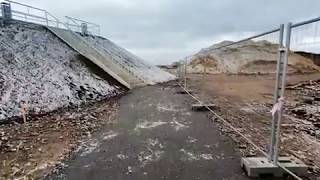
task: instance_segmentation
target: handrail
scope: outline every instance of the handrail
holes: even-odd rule
[[[8,2],[26,7],[34,9],[42,12],[44,16],[45,17],[38,15],[30,14],[28,9],[28,13],[15,10],[12,10],[14,16],[24,19],[24,17],[27,22],[27,18],[28,16],[31,21],[30,17],[33,18],[32,21],[37,21],[37,22],[41,21],[41,23],[45,22],[46,26],[51,27],[55,27],[65,29],[69,31],[82,42],[90,47],[96,51],[100,56],[104,57],[106,55],[97,48],[101,46],[101,45],[97,44],[100,46],[95,46],[82,38],[79,34],[72,30],[72,28],[81,28],[81,24],[80,26],[77,21],[90,24],[97,28],[98,28],[98,34],[100,30],[101,29],[99,25],[78,19],[67,16],[65,17],[70,20],[75,24],[65,23],[61,21],[56,17],[52,14],[46,10],[34,7],[21,3],[10,0],[4,0]],[[128,68],[121,62],[111,57],[114,62],[110,63],[118,67],[122,71],[130,74],[137,79],[142,81],[143,82],[147,82],[143,79],[142,79],[140,74],[136,74],[136,73]],[[56,25],[51,25],[51,23],[53,23]],[[89,33],[90,35],[90,30]]]
[[[46,11],[46,10],[39,8],[38,8],[28,5],[22,3],[9,0],[3,0],[10,3],[16,4],[30,8],[35,9],[41,11]]]
[[[45,18],[43,18],[43,17],[31,14],[28,14],[20,11],[14,10],[11,11],[14,13],[25,15],[29,15],[28,16],[40,19],[44,19],[45,20]]]
[[[74,21],[74,22],[79,21],[85,23],[89,25],[99,26],[100,25],[90,22],[86,21],[72,17],[68,16],[65,16],[65,17]]]
[[[130,74],[135,75],[133,76],[145,83],[146,82],[148,82],[143,78],[142,78],[141,74],[137,73],[130,69],[130,67],[126,67],[123,62],[120,61],[111,57],[112,59],[113,60],[121,66],[122,68],[123,69],[130,73]],[[105,52],[106,50],[106,48],[102,45],[98,44],[100,43],[95,42],[95,45],[96,43],[98,47],[101,47]]]
[[[16,8],[12,9],[12,16],[17,18],[18,20],[27,21],[34,23],[36,23],[52,27],[64,27],[64,29],[66,29],[71,30],[65,26],[61,26],[62,22],[57,18],[47,11],[47,10],[35,7],[29,5],[14,1],[10,0],[3,0],[14,5],[18,5],[19,9],[20,10],[14,9]],[[71,19],[75,19],[78,21],[84,22],[90,25],[88,27],[88,31],[92,33],[92,34],[96,34],[99,35],[100,33],[100,26],[96,24],[78,19],[74,18]],[[66,24],[69,26],[75,28],[79,28],[80,31],[81,29],[81,25],[77,24],[78,25]],[[27,9],[24,13],[20,8],[21,6],[27,8]],[[30,10],[36,10],[37,13],[30,13]]]
[[[91,30],[89,29],[88,32],[94,34],[94,32],[93,32],[95,27],[96,29],[97,27],[96,32],[97,33],[95,34],[100,35],[100,26],[96,24],[82,20],[68,16],[65,16],[65,18],[71,21],[75,24],[81,28],[81,24],[77,23],[79,22],[82,23],[86,23],[89,28],[90,26],[91,24],[91,29],[93,29],[93,30]]]

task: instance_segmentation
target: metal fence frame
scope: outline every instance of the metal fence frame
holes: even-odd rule
[[[291,39],[292,29],[305,25],[320,21],[320,17],[312,19],[293,24],[289,22],[286,27],[282,24],[277,28],[234,42],[211,49],[215,50],[227,47],[267,35],[272,33],[279,32],[279,44],[277,64],[276,78],[275,85],[273,101],[275,106],[285,96],[286,78],[287,69],[288,63],[288,54],[290,51]],[[217,117],[225,123],[234,131],[242,137],[249,143],[268,158],[272,162],[277,166],[281,168],[288,173],[298,180],[303,180],[295,174],[279,163],[278,159],[280,140],[281,120],[283,112],[283,107],[281,107],[276,116],[272,117],[271,131],[270,144],[270,148],[268,153],[265,152],[249,138],[244,135],[240,132],[228,122],[220,116],[213,111],[210,107],[206,106],[207,109]],[[201,104],[203,102],[189,92],[187,85],[187,67],[188,63],[187,59],[184,61],[180,61],[178,64],[177,73],[179,79],[178,82],[181,87],[193,98]],[[286,37],[284,40],[284,36]]]

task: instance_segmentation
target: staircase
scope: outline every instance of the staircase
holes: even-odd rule
[[[127,65],[121,61],[120,61],[106,53],[107,50],[101,45],[95,42],[91,42],[89,39],[88,43],[89,43],[102,53],[106,58],[111,59],[111,61],[117,65],[123,70],[132,76],[129,77],[132,78],[133,82],[134,82],[135,86],[140,86],[147,85],[148,83],[143,77],[142,75],[136,72],[136,70],[128,65]]]
[[[91,44],[86,40],[79,34],[75,32],[58,28],[52,27],[46,27],[58,37],[65,42],[71,47],[82,55],[90,60],[102,69],[127,88],[131,89],[134,87],[145,85],[145,81],[128,69],[128,68],[109,57],[104,54],[97,45]]]

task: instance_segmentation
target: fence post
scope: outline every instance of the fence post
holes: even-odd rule
[[[183,70],[183,62],[181,59],[180,64],[179,68],[180,66],[179,74],[180,72],[179,78],[180,76],[180,84],[182,84],[183,78],[183,74],[182,76]]]
[[[2,19],[3,17],[4,21],[11,20],[12,18],[12,14],[11,5],[10,3],[2,2],[1,3],[1,7]]]
[[[186,58],[184,65],[184,69],[185,67],[184,72],[184,88],[187,89],[187,60]]]
[[[282,24],[280,25],[279,36],[279,44],[278,49],[279,47],[278,54],[277,64],[276,75],[276,79],[274,93],[274,98],[273,103],[275,104],[277,103],[280,96],[279,91],[280,71],[281,67],[280,67],[282,59],[282,56],[280,50],[281,49],[283,48],[283,42],[284,28],[284,24]],[[270,143],[268,160],[271,162],[274,155],[275,136],[276,122],[276,117],[274,116],[272,116],[271,131],[271,138]]]
[[[283,98],[285,93],[286,79],[287,68],[289,51],[290,51],[290,45],[292,25],[291,23],[288,23],[286,27],[286,41],[284,54],[283,59],[284,60],[283,64],[281,84],[281,90],[280,97],[282,97]],[[283,107],[280,106],[280,110],[278,113],[278,118],[275,142],[275,149],[273,161],[276,163],[278,162],[279,150],[280,143],[280,139],[281,133],[280,135],[281,124],[281,120],[283,112]]]
[[[177,64],[177,75],[179,84],[180,84],[181,78],[181,63],[180,60]]]
[[[86,35],[84,36],[88,35],[88,27],[87,23],[81,23],[81,31],[82,35]]]
[[[49,26],[48,15],[46,10],[45,13],[46,25]]]

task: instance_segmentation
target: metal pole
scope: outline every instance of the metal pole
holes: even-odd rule
[[[207,70],[206,67],[207,69],[207,59],[205,58],[203,59],[204,63],[204,68],[203,77],[205,78]]]
[[[277,28],[263,33],[261,33],[257,35],[252,36],[238,41],[234,42],[221,46],[211,49],[213,50],[219,49],[221,48],[230,46],[236,44],[250,40],[256,38],[270,34],[274,33],[280,30],[278,29],[280,28]]]
[[[283,48],[283,40],[284,28],[284,24],[282,24],[280,25],[279,38],[279,47],[277,63],[276,75],[276,79],[274,93],[274,98],[273,102],[275,105],[278,101],[279,97],[279,92],[280,70],[281,69],[280,67],[282,59],[282,55],[281,54],[280,49]],[[268,160],[271,161],[272,161],[272,157],[274,156],[274,149],[275,139],[276,119],[273,115],[272,119],[271,130],[271,138],[270,143]]]
[[[320,21],[320,17],[319,17],[309,20],[294,24],[291,25],[291,29],[301,26],[315,22]]]
[[[292,23],[288,23],[286,29],[286,44],[285,46],[286,50],[284,56],[283,73],[282,80],[281,95],[279,96],[284,97],[286,82],[286,75],[288,60],[288,56],[290,48],[291,32]],[[281,108],[279,112],[278,110],[278,118],[276,136],[275,147],[275,151],[273,160],[277,165],[279,153],[280,138],[281,120],[283,112],[283,108]]]
[[[178,79],[179,79],[179,62],[177,62],[177,66],[176,71]]]
[[[183,79],[183,62],[181,59],[180,64],[180,85],[182,83]]]
[[[49,26],[48,15],[46,11],[45,12],[46,25]]]
[[[184,67],[185,68],[184,71],[184,88],[187,89],[187,60],[185,60]]]
[[[181,61],[179,61],[178,66],[178,75],[179,85],[181,82]]]

